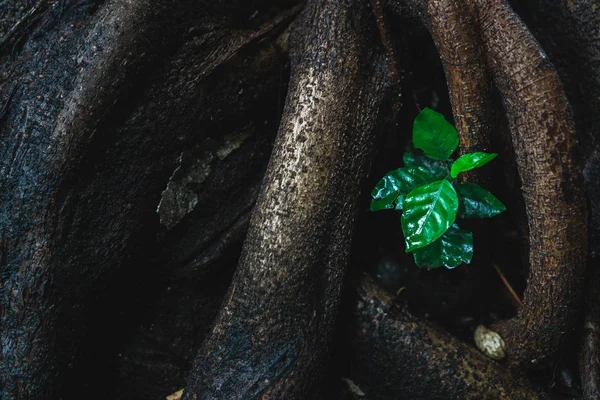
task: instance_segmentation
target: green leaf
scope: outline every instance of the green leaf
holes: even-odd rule
[[[473,255],[473,237],[472,233],[460,229],[457,224],[453,224],[441,237],[432,243],[424,247],[417,249],[413,252],[415,262],[419,267],[424,268],[431,269],[443,266],[450,269],[454,268],[462,263],[470,263]]]
[[[415,188],[421,185],[438,179],[427,170],[420,167],[406,167],[391,171],[382,178],[377,184],[371,193],[372,199],[370,206],[370,211],[375,211],[387,209],[392,209],[401,210],[403,204],[404,196]]]
[[[424,108],[414,120],[413,129],[413,142],[415,147],[423,150],[425,155],[436,160],[446,160],[454,151],[457,147],[459,142],[459,138],[456,130],[453,125],[446,121],[442,114],[436,112],[428,108]]]
[[[498,155],[494,153],[475,152],[463,155],[452,164],[451,169],[451,174],[452,178],[456,178],[459,173],[477,168],[482,166],[486,164],[495,158]]]
[[[449,168],[448,164],[444,161],[435,160],[428,157],[424,155],[421,151],[414,149],[407,149],[403,157],[403,162],[405,166],[421,167],[429,171],[437,180],[445,178],[449,173]]]
[[[378,211],[388,209],[394,209],[396,205],[394,205],[398,198],[397,194],[394,193],[380,199],[372,199],[370,203],[370,208],[369,206],[370,211]]]
[[[406,251],[411,252],[416,249],[423,247],[431,243],[440,237],[452,224],[455,220],[458,206],[458,200],[456,192],[452,185],[447,180],[441,180],[417,188],[408,193],[404,200],[404,211],[401,219],[406,245]]]
[[[457,191],[459,202],[458,214],[460,218],[466,219],[471,218],[490,218],[506,210],[506,206],[490,192],[473,183],[465,183],[457,186]]]

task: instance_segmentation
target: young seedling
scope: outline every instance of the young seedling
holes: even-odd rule
[[[417,266],[431,269],[443,266],[451,269],[463,263],[470,263],[473,255],[473,234],[460,228],[455,219],[490,218],[506,210],[505,206],[493,194],[473,183],[456,184],[456,178],[460,173],[483,166],[495,158],[497,154],[478,152],[464,154],[456,160],[449,158],[458,146],[459,138],[456,129],[440,114],[426,107],[415,119],[413,126],[413,143],[415,148],[422,150],[408,150],[403,157],[404,167],[389,172],[379,181],[371,193],[372,199],[370,206],[371,212],[388,209],[402,211],[401,223],[406,245],[406,252],[412,252]]]

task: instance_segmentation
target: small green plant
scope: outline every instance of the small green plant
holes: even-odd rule
[[[402,211],[401,223],[406,245],[406,252],[412,252],[417,266],[429,269],[440,267],[454,268],[462,263],[470,263],[473,255],[473,234],[460,228],[455,219],[490,218],[506,210],[505,206],[491,193],[474,183],[456,183],[456,178],[460,173],[483,166],[495,158],[497,154],[477,152],[462,155],[456,160],[449,158],[456,149],[460,140],[457,131],[442,115],[426,107],[415,119],[413,127],[413,142],[415,149],[408,150],[403,157],[404,167],[389,172],[379,181],[371,193],[372,199],[370,206],[371,211],[391,209]]]

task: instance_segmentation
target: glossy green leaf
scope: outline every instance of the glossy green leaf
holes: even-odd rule
[[[429,184],[418,187],[407,194],[404,200],[404,211],[401,219],[406,245],[406,251],[411,252],[416,249],[423,247],[431,243],[437,239],[454,223],[458,206],[458,198],[455,190],[451,184],[445,180],[441,180]]]
[[[443,266],[450,269],[454,268],[462,263],[470,263],[473,255],[473,238],[472,233],[460,229],[457,224],[453,224],[441,237],[432,243],[424,247],[415,250],[413,254],[415,262],[419,267],[424,268],[431,269]]]
[[[392,209],[401,210],[403,204],[404,196],[416,187],[433,181],[438,179],[427,170],[420,167],[405,167],[390,172],[383,177],[377,184],[371,193],[372,199],[370,206],[370,211],[375,211],[387,209]]]
[[[465,183],[457,186],[457,191],[459,202],[458,214],[460,218],[466,219],[471,218],[490,218],[506,210],[506,206],[490,192],[473,183]]]
[[[436,112],[428,108],[424,108],[414,120],[413,129],[413,143],[416,148],[422,149],[425,155],[436,160],[446,160],[454,152],[458,145],[459,141],[458,133],[452,124],[447,121],[442,114]]]
[[[419,150],[413,149],[408,149],[404,154],[403,158],[403,162],[405,166],[410,167],[421,167],[429,171],[434,177],[435,175],[436,180],[443,179],[449,174],[449,167],[447,162],[433,159],[426,156]]]
[[[498,155],[494,153],[475,152],[463,155],[454,162],[451,167],[451,174],[452,178],[456,178],[459,173],[477,168],[482,166],[486,164],[495,158]]]
[[[394,193],[380,199],[372,199],[370,203],[370,208],[369,206],[370,211],[377,211],[389,209],[394,209],[396,201],[400,196],[396,193]],[[403,201],[403,199],[400,200]]]

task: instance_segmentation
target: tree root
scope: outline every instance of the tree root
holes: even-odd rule
[[[600,207],[597,200],[600,193],[599,169],[600,109],[600,74],[597,67],[600,62],[600,32],[597,27],[600,22],[600,9],[597,2],[592,0],[581,0],[576,2],[565,0],[550,1],[546,0],[538,0],[531,2],[524,2],[520,5],[524,12],[526,21],[549,54],[560,74],[576,118],[579,143],[579,151],[586,164],[584,172],[586,192],[589,206],[589,217],[588,222],[590,269],[597,265],[600,254],[598,250],[600,243]],[[595,399],[600,396],[600,368],[598,358],[600,312],[597,308],[598,278],[591,270],[589,275],[592,279],[586,280],[586,314],[584,322],[581,349],[579,358],[582,383],[586,399]]]
[[[595,0],[535,0],[522,2],[518,4],[525,14],[523,17],[547,52],[560,74],[573,109],[577,125],[581,153],[586,157],[600,145],[600,76],[597,66],[600,62],[600,10]]]
[[[186,203],[187,212],[156,217],[156,207],[169,193],[167,179],[197,201],[214,193],[200,190],[205,178],[188,182],[179,176],[209,152],[209,167],[224,160],[209,142],[227,139],[209,136],[208,131],[240,133],[229,117],[252,114],[250,104],[276,92],[270,85],[284,67],[259,54],[241,66],[249,72],[212,80],[251,46],[263,45],[265,37],[286,26],[301,6],[293,7],[257,29],[241,29],[236,23],[251,24],[249,14],[231,18],[215,9],[255,6],[222,2],[185,3],[114,0],[101,7],[84,39],[68,42],[82,51],[65,52],[69,61],[48,61],[45,41],[31,54],[44,69],[30,73],[25,55],[14,70],[20,72],[0,116],[2,140],[17,132],[0,151],[3,178],[0,182],[1,340],[1,395],[19,398],[61,397],[60,385],[74,376],[83,359],[77,347],[93,348],[85,333],[107,320],[102,299],[123,293],[100,293],[128,269],[130,277],[147,271],[134,269],[136,262],[158,265],[153,256],[184,275],[208,271],[211,262],[243,234],[270,143],[253,121],[248,125],[257,151],[246,149],[251,166],[239,176],[250,176],[249,190],[218,206],[232,211],[215,225],[213,216]],[[271,162],[251,221],[241,260],[225,301],[189,376],[184,398],[306,398],[324,371],[349,252],[358,198],[368,171],[375,132],[385,100],[386,78],[397,84],[401,73],[393,62],[386,65],[384,51],[394,56],[389,31],[381,29],[385,49],[380,47],[375,21],[364,0],[311,0],[295,26],[291,87]],[[491,130],[488,67],[505,103],[521,178],[529,223],[531,273],[518,318],[497,325],[507,344],[512,368],[547,366],[554,359],[578,314],[587,247],[581,172],[574,159],[575,135],[571,113],[560,80],[539,46],[504,0],[406,0],[429,29],[442,59],[464,151],[487,151]],[[357,319],[355,379],[371,399],[404,394],[422,398],[542,398],[546,396],[436,327],[395,306],[370,283],[362,283]],[[580,361],[586,397],[598,395],[598,317],[589,310]],[[211,184],[219,201],[230,188],[226,166],[243,164],[229,159],[217,168],[219,175]],[[33,77],[52,74],[43,97],[37,95]],[[379,27],[384,28],[381,0],[372,0]],[[597,58],[596,42],[581,47]],[[204,5],[211,7],[206,18],[196,23]],[[72,28],[57,30],[67,42]],[[12,32],[0,45],[13,41]],[[572,19],[583,20],[579,9]],[[166,248],[152,249],[157,242]]]
[[[159,65],[159,60],[167,55],[174,46],[183,26],[177,28],[177,14],[182,12],[179,7],[174,7],[169,0],[155,2],[144,0],[134,0],[130,2],[110,1],[99,11],[95,24],[88,33],[79,55],[82,65],[75,86],[58,118],[52,139],[56,147],[61,150],[54,156],[61,169],[65,169],[67,165],[72,169],[79,167],[79,162],[86,157],[88,148],[93,145],[98,146],[99,134],[110,132],[105,125],[113,123],[122,113],[124,104],[133,97],[146,77]]]
[[[369,400],[397,398],[440,399],[541,399],[547,398],[545,394],[509,372],[499,364],[429,322],[412,316],[406,308],[393,303],[392,298],[368,278],[363,278],[358,289],[358,301],[355,312],[356,325],[352,346],[351,379],[356,382]]]
[[[558,75],[527,28],[503,0],[487,0],[464,2],[449,0],[411,0],[389,7],[401,15],[418,15],[433,37],[444,65],[456,122],[466,151],[483,151],[490,141],[490,91],[486,70],[487,65],[502,96],[512,133],[519,171],[523,186],[529,225],[530,253],[530,277],[518,319],[497,325],[507,343],[512,365],[539,367],[553,360],[567,331],[572,328],[580,305],[586,250],[586,210],[582,189],[582,173],[574,155],[576,143],[575,131],[570,108]]]
[[[202,399],[215,398],[240,399],[263,398],[300,399],[311,393],[322,374],[339,302],[339,294],[346,267],[358,196],[368,170],[378,115],[384,98],[386,74],[382,49],[371,45],[378,39],[374,22],[363,2],[316,1],[308,3],[295,29],[292,44],[292,78],[282,121],[262,190],[253,214],[238,268],[217,320],[196,361],[184,392],[184,399]]]
[[[584,395],[584,400],[595,400],[600,398],[600,299],[600,269],[596,268],[590,282],[586,295],[586,309],[579,353],[579,367]]]
[[[193,38],[179,37],[173,49],[156,39],[168,33],[159,29],[162,23],[173,23],[157,9],[157,2],[127,2],[111,3],[94,17],[102,21],[89,28],[87,38],[76,37],[68,14],[59,31],[69,45],[59,48],[63,53],[49,61],[47,48],[56,41],[55,32],[29,43],[33,56],[15,61],[14,78],[22,81],[5,116],[0,133],[8,145],[0,147],[3,177],[0,182],[0,271],[2,278],[0,304],[2,353],[0,357],[1,398],[34,398],[70,397],[63,392],[72,390],[67,381],[85,380],[90,386],[103,375],[86,372],[92,362],[94,368],[114,362],[106,348],[117,348],[118,337],[125,331],[113,329],[121,309],[132,305],[125,300],[133,289],[120,286],[136,275],[145,275],[150,288],[161,275],[156,260],[162,256],[157,241],[162,233],[155,210],[180,154],[211,143],[219,154],[224,135],[241,127],[223,123],[234,115],[250,126],[243,153],[249,157],[236,161],[235,148],[228,148],[225,155],[215,156],[212,169],[216,176],[209,189],[205,182],[201,195],[218,199],[219,212],[199,216],[196,209],[192,218],[205,223],[185,251],[201,256],[214,238],[239,217],[253,201],[269,154],[272,137],[268,132],[277,124],[277,103],[283,55],[268,41],[254,42],[259,51],[232,55],[200,79],[196,73],[220,58],[221,51],[238,43],[243,30],[212,25],[213,30]],[[267,114],[253,112],[255,102],[275,101]],[[221,190],[240,191],[233,199],[221,200]],[[232,81],[211,79],[226,69]],[[171,54],[160,64],[150,65],[157,55]],[[136,90],[141,79],[145,79],[144,90]],[[78,18],[84,10],[71,10]],[[44,74],[51,83],[40,83]],[[242,181],[228,179],[232,174]]]
[[[574,156],[576,141],[571,111],[558,75],[538,44],[521,21],[504,1],[500,0],[474,1],[484,46],[495,82],[501,93],[511,130],[528,215],[530,248],[530,275],[518,318],[497,327],[508,346],[510,361],[513,366],[536,367],[546,365],[554,359],[566,334],[572,327],[579,310],[587,250],[586,210],[582,187],[582,174]]]

